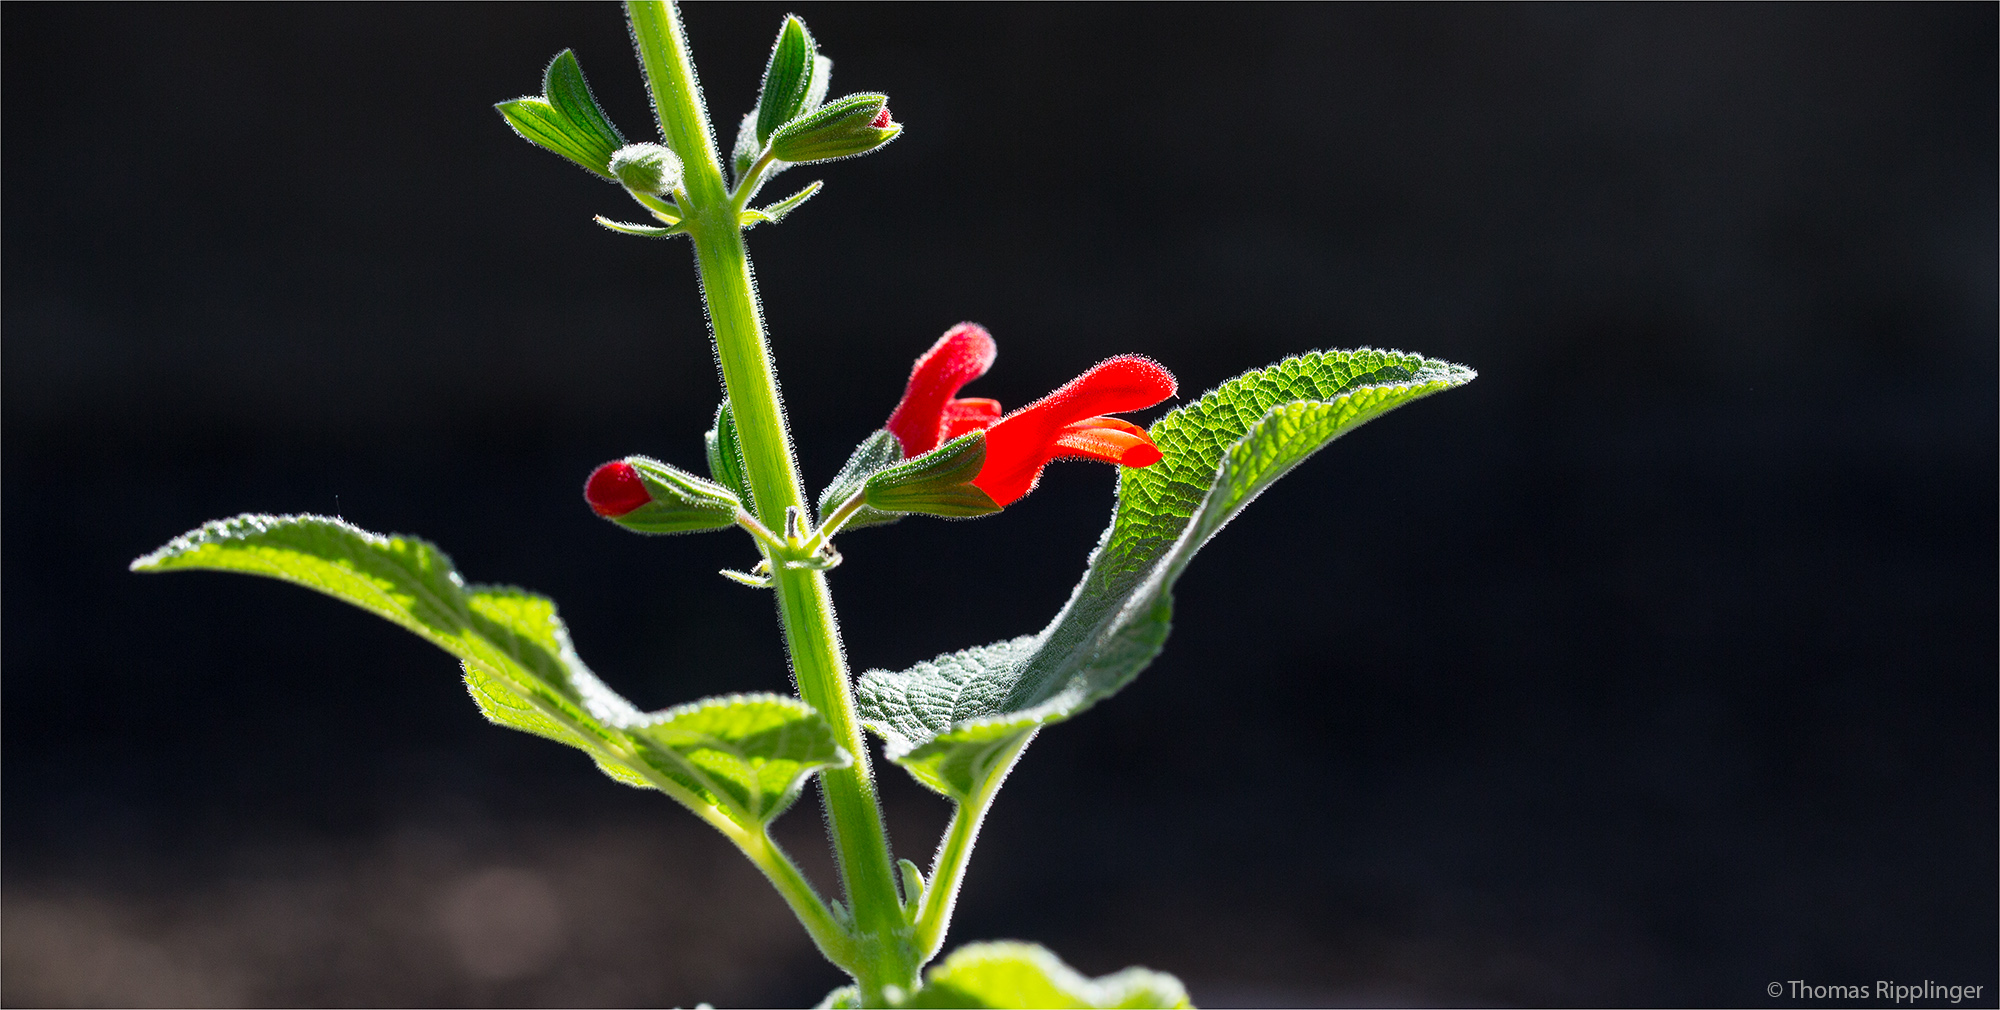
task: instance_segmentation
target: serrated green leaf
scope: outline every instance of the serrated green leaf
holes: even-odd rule
[[[1005,769],[986,760],[1000,741],[1074,716],[1127,684],[1159,653],[1170,627],[1173,585],[1202,545],[1263,489],[1330,441],[1393,408],[1471,380],[1476,373],[1462,366],[1392,350],[1310,352],[1232,379],[1193,403],[1170,412],[1149,430],[1164,458],[1146,469],[1122,469],[1115,514],[1068,604],[1040,634],[941,656],[901,672],[870,670],[857,681],[858,708],[868,726],[886,739],[888,756],[928,786],[961,801],[987,787],[989,777]]]
[[[902,446],[893,434],[885,429],[879,429],[857,446],[839,472],[818,498],[818,513],[823,519],[853,496],[862,492],[869,478],[879,472],[902,462]],[[869,526],[890,524],[901,520],[901,515],[863,507],[846,522],[842,529],[851,530]]]
[[[746,475],[747,471],[731,408],[725,399],[718,407],[711,429],[705,433],[704,440],[708,464],[712,480],[733,492],[751,514],[756,514],[755,504]]]
[[[134,571],[216,570],[275,577],[337,598],[404,627],[459,658],[474,702],[490,721],[582,749],[611,777],[627,784],[660,789],[703,816],[716,815],[748,828],[782,813],[811,772],[850,761],[819,713],[795,699],[764,695],[718,697],[651,714],[641,712],[597,678],[578,657],[552,601],[517,588],[466,584],[443,552],[419,538],[373,534],[328,516],[245,515],[205,525],[132,562]]]
[[[757,111],[756,137],[761,148],[776,129],[801,113],[814,75],[815,54],[813,41],[802,20],[789,14],[782,25],[767,65],[760,89]]]
[[[626,144],[624,137],[608,119],[590,90],[573,51],[566,49],[553,58],[545,73],[543,97],[572,125],[575,137],[586,144],[596,159],[597,171],[607,173],[611,156]]]
[[[1172,975],[1135,967],[1096,979],[1086,978],[1046,949],[1031,943],[1005,941],[976,943],[960,948],[927,973],[924,985],[897,1005],[908,1008],[1118,1008],[1192,1008],[1184,986]]]
[[[768,694],[746,694],[707,699],[653,714],[627,731],[649,745],[641,757],[688,788],[730,811],[735,820],[747,826],[768,821],[789,807],[810,775],[826,767],[844,767],[852,760],[837,743],[830,725],[815,709],[798,699]]]
[[[616,741],[614,726],[640,718],[640,713],[588,670],[577,656],[551,601],[511,587],[467,585],[441,550],[418,538],[372,534],[335,518],[306,515],[245,515],[204,525],[132,563],[134,572],[206,569],[276,577],[330,595],[398,624],[458,657],[473,672],[506,688],[518,700],[589,745],[601,749]]]
[[[491,723],[525,732],[590,753],[599,770],[614,780],[637,788],[650,789],[655,787],[639,774],[622,764],[608,762],[595,754],[589,740],[548,717],[499,681],[468,663],[462,663],[465,683],[481,714]]]

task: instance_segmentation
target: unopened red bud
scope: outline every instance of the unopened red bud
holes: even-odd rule
[[[732,525],[742,507],[736,495],[729,489],[662,462],[642,456],[632,456],[597,467],[586,483],[585,498],[596,513],[634,532],[649,534],[671,534],[722,528]]]
[[[889,111],[885,106],[871,122],[870,127],[877,129],[887,129],[892,123],[892,119]]]
[[[634,467],[623,461],[615,461],[601,465],[588,478],[585,489],[585,498],[594,511],[602,517],[614,519],[627,514],[651,502],[652,498]]]

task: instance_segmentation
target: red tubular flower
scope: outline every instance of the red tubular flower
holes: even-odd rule
[[[904,396],[885,426],[899,440],[905,460],[915,458],[954,438],[974,431],[986,431],[984,464],[972,483],[1002,508],[1032,490],[1047,462],[1060,458],[1086,458],[1140,468],[1158,461],[1162,456],[1143,429],[1127,421],[1099,415],[1151,407],[1176,393],[1176,379],[1157,362],[1132,354],[1106,360],[1038,402],[1004,417],[999,402],[987,398],[956,398],[959,389],[988,371],[997,353],[992,337],[975,324],[964,323],[952,328],[915,363]]]
[[[652,501],[652,497],[633,466],[623,461],[615,461],[600,465],[586,481],[585,498],[591,507],[599,516],[614,519],[628,514]]]
[[[986,461],[973,483],[1004,507],[1033,490],[1044,466],[1054,458],[1088,458],[1140,468],[1158,461],[1162,456],[1143,430],[1128,422],[1095,415],[1148,408],[1174,395],[1178,383],[1160,364],[1142,356],[1126,355],[1104,361],[1042,399],[1001,419],[986,430]]]

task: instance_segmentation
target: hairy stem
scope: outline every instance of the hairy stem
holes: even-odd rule
[[[805,505],[737,211],[724,184],[711,129],[676,8],[660,0],[634,0],[626,6],[664,137],[683,163],[688,200],[681,206],[695,248],[701,285],[759,519],[766,529],[783,529],[786,509]],[[913,988],[918,965],[898,897],[890,852],[871,773],[869,752],[857,719],[832,604],[823,573],[773,563],[771,580],[800,697],[827,717],[839,742],[854,758],[850,767],[823,772],[819,779],[838,866],[854,920],[855,953],[841,967],[856,977],[865,1005],[881,1005],[886,987]]]
[[[816,891],[788,855],[763,831],[733,839],[749,859],[763,872],[800,920],[822,954],[835,964],[853,960],[856,954],[852,937],[834,920]]]
[[[994,798],[1013,766],[1037,732],[1032,730],[1023,734],[998,756],[999,773],[991,776],[979,792],[957,804],[936,856],[915,925],[914,941],[920,963],[928,962],[942,948],[968,861],[984,818]]]

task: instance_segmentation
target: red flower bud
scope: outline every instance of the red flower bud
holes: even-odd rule
[[[885,105],[880,111],[878,115],[871,121],[870,126],[876,129],[885,129],[892,125],[892,121],[890,113]]]
[[[992,338],[982,327],[968,322],[952,327],[915,363],[904,396],[884,426],[897,437],[906,459],[927,453],[949,437],[943,434],[948,425],[955,427],[954,435],[981,428],[999,418],[999,403],[989,400],[952,400],[960,388],[987,372],[998,353]],[[985,417],[985,424],[971,423]]]
[[[633,466],[623,461],[614,461],[602,465],[592,472],[586,483],[584,495],[591,508],[600,516],[614,519],[627,514],[651,502],[652,497]]]

